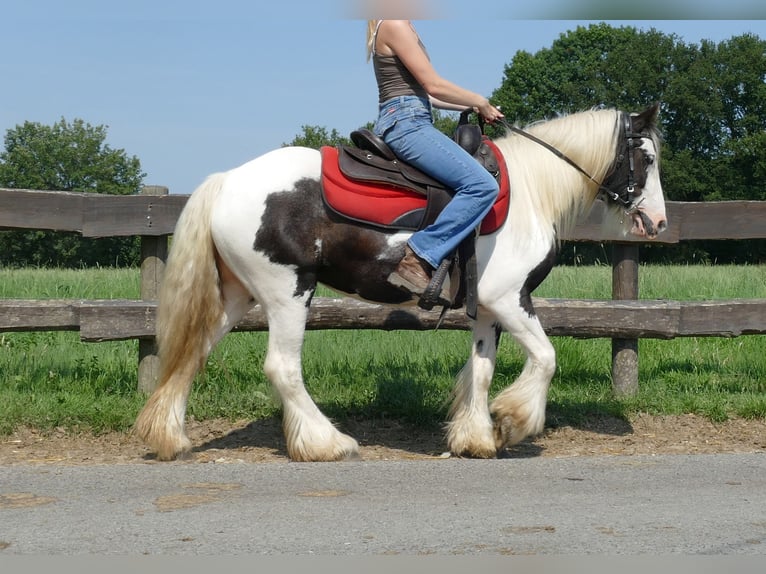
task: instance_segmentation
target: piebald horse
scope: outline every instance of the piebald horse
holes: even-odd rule
[[[332,461],[358,456],[358,441],[340,431],[318,408],[303,384],[301,353],[308,310],[318,282],[354,297],[394,305],[414,305],[416,299],[386,281],[402,256],[410,232],[388,230],[337,220],[323,202],[320,151],[301,147],[281,147],[229,171],[210,175],[190,197],[179,218],[159,297],[157,339],[161,365],[159,384],[136,419],[135,430],[161,460],[171,460],[192,448],[183,428],[189,389],[213,347],[258,303],[268,319],[268,348],[263,367],[281,402],[288,457],[295,461]],[[658,105],[636,114],[612,109],[594,109],[535,123],[522,130],[512,128],[492,142],[502,152],[510,181],[510,200],[507,219],[496,231],[477,237],[478,301],[471,352],[456,381],[446,429],[446,443],[454,455],[487,458],[543,430],[548,389],[556,366],[555,352],[533,308],[531,294],[552,269],[560,237],[600,197],[610,206],[609,219],[628,233],[651,239],[666,228],[665,203],[659,175]],[[488,391],[494,370],[498,340],[503,329],[517,341],[528,357],[518,378],[489,402]]]

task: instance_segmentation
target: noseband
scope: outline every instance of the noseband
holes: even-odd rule
[[[623,208],[628,215],[635,212],[644,198],[641,198],[641,191],[636,192],[635,179],[635,164],[633,152],[637,146],[635,141],[647,137],[647,135],[633,131],[632,118],[629,113],[622,113],[623,125],[625,136],[614,166],[607,178],[618,171],[627,155],[628,161],[628,177],[626,186],[621,191],[615,191],[603,183],[599,183],[593,177],[570,158],[552,145],[521,129],[511,125],[504,120],[500,120],[501,124],[509,130],[525,137],[544,147],[569,164],[598,186],[598,197],[616,204]]]

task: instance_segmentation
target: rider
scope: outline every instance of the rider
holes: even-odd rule
[[[493,176],[460,146],[433,125],[432,107],[449,110],[472,108],[489,122],[504,118],[503,114],[484,97],[446,80],[437,73],[412,23],[408,20],[368,20],[367,37],[367,57],[372,59],[379,92],[379,114],[373,131],[385,141],[399,159],[418,168],[455,192],[453,198],[431,225],[413,234],[405,247],[405,255],[389,278],[390,283],[405,288],[413,294],[422,295],[429,284],[434,271],[480,223],[491,207],[498,194],[498,186]],[[449,295],[443,291],[441,298],[449,303]]]

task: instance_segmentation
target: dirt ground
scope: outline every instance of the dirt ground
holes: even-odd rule
[[[503,453],[502,457],[565,457],[587,455],[684,454],[766,452],[766,421],[734,419],[721,423],[714,423],[696,415],[662,416],[639,415],[628,421],[615,418],[597,418],[579,427],[566,426],[546,428],[542,434]],[[97,435],[72,433],[59,429],[44,433],[31,429],[21,429],[11,435],[0,437],[0,465],[27,464],[50,464],[81,465],[94,464],[157,463],[148,449],[131,433],[112,433]],[[279,420],[234,423],[222,420],[199,422],[190,420],[186,427],[194,447],[193,454],[182,463],[190,464],[199,463],[288,462]],[[445,457],[446,446],[441,432],[418,429],[393,421],[362,421],[340,427],[360,441],[362,460],[421,460]]]

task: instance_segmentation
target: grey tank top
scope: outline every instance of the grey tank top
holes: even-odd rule
[[[382,103],[394,97],[412,95],[427,98],[428,94],[396,55],[388,56],[379,55],[375,50],[378,28],[383,21],[379,21],[374,35],[372,60],[379,92],[379,103]],[[425,47],[418,38],[419,44],[427,55]]]

